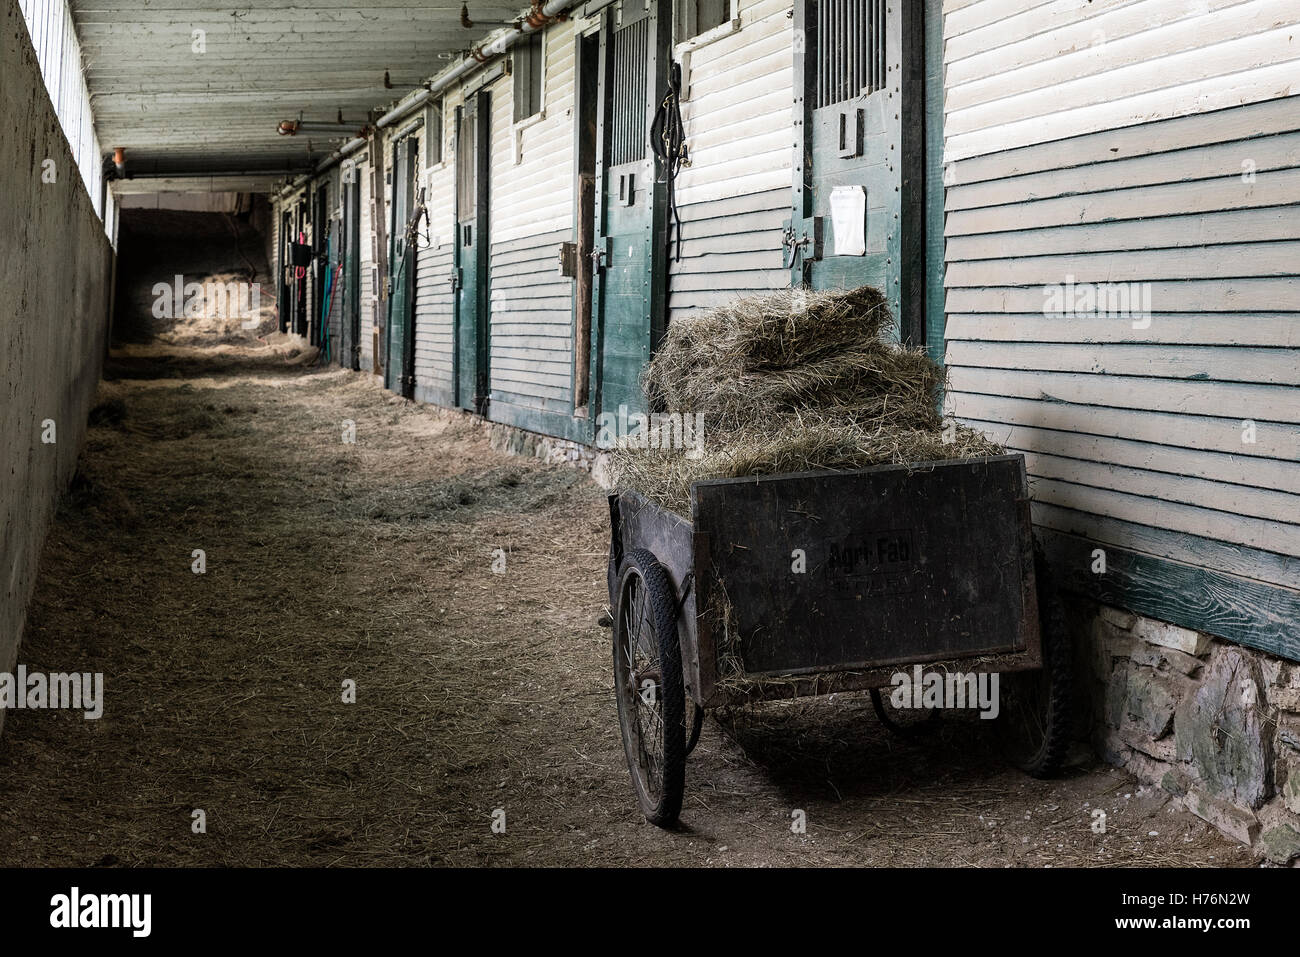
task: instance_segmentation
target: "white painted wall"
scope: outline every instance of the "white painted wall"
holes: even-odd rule
[[[950,411],[1027,455],[1038,524],[1082,537],[1292,587],[1300,583],[1300,401],[1300,95],[1300,5],[1274,0],[1056,0],[1034,3],[978,0],[946,4],[946,297]],[[1048,295],[1068,282],[1091,285],[1135,283],[1149,292],[1151,317],[1050,316]]]

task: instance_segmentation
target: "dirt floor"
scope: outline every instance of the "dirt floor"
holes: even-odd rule
[[[861,694],[752,707],[710,719],[690,761],[682,830],[669,834],[647,825],[635,809],[618,733],[610,676],[609,632],[602,627],[607,513],[601,491],[582,473],[492,452],[483,429],[464,418],[398,400],[360,374],[292,368],[268,350],[135,347],[114,354],[78,475],[48,542],[20,660],[31,670],[104,672],[106,705],[101,721],[53,711],[11,711],[0,739],[0,865],[1148,865],[1249,865],[1250,855],[1124,774],[1086,757],[1057,781],[1039,782],[1003,766],[981,721],[945,721],[921,740],[900,740],[881,727]],[[191,571],[194,549],[206,551],[206,574]],[[1098,808],[1107,812],[1105,835],[1090,829]],[[344,681],[356,681],[356,704],[343,703]],[[206,833],[193,833],[194,810],[206,812]],[[505,810],[505,834],[492,832],[495,810]],[[507,554],[504,574],[491,570],[497,548]],[[356,444],[342,441],[348,419],[356,424]],[[806,834],[791,829],[798,810],[806,814]]]

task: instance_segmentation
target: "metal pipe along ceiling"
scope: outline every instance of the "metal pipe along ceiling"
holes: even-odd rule
[[[577,5],[581,0],[551,0],[540,7],[540,18],[536,6],[518,25],[492,34],[480,45],[471,49],[471,54],[433,79],[427,86],[408,95],[376,122],[376,128],[386,128],[413,112],[426,102],[512,47],[521,37],[544,29],[555,17]],[[358,136],[317,164],[314,172],[317,176],[360,148],[368,141]],[[300,182],[286,187],[285,191],[298,187]]]

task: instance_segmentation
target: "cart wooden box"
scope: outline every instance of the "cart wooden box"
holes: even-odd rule
[[[648,818],[656,819],[643,791],[655,782],[636,780],[648,761],[642,741],[657,720],[667,727],[664,762],[676,764],[675,727],[682,724],[683,749],[689,751],[699,724],[692,711],[745,701],[883,687],[904,666],[937,662],[967,672],[1013,672],[1040,668],[1043,662],[1036,564],[1023,457],[1007,456],[870,468],[851,472],[816,472],[702,481],[692,486],[690,522],[631,491],[610,496],[611,540],[608,574],[620,715],[633,778]]]

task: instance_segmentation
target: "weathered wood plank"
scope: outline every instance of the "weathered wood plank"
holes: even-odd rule
[[[949,211],[944,235],[956,236],[1071,225],[1264,207],[1300,204],[1300,168],[1260,172],[1253,182],[1242,182],[1239,168],[1237,173],[1212,180],[1141,187],[1130,190],[1116,190],[1079,196],[1068,196],[1002,206]],[[955,188],[948,192],[953,197],[959,191]]]
[[[1027,469],[1032,477],[1089,486],[1101,490],[1108,490],[1236,515],[1246,516],[1294,528],[1300,517],[1300,495],[1221,483],[1202,479],[1136,469],[1105,463],[1090,462],[1022,450],[1025,457]]]
[[[977,395],[1006,396],[1050,402],[1161,412],[1211,416],[1284,423],[1300,423],[1300,389],[1267,385],[1162,379],[1131,376],[1080,374],[1030,370],[989,369],[959,366],[949,368],[949,390],[955,394],[964,393],[972,396],[962,402],[978,403]]]
[[[1174,561],[1044,528],[1039,534],[1061,587],[1108,605],[1128,609],[1156,619],[1222,637],[1294,661],[1300,661],[1300,637],[1293,624],[1300,619],[1300,590],[1275,586],[1196,565]],[[1104,576],[1091,573],[1093,549],[1105,547],[1108,567]]]
[[[1222,280],[1155,281],[1151,283],[1151,300],[1155,314],[1153,324],[1162,313],[1216,312],[1231,313],[1254,312],[1273,314],[1283,311],[1300,312],[1300,277],[1247,277]],[[947,309],[953,313],[1043,313],[1046,299],[1042,286],[1034,287],[964,287],[947,290]]]
[[[948,237],[945,254],[954,262],[1065,254],[1089,255],[1108,251],[1164,249],[1183,247],[1203,247],[1206,255],[1215,255],[1221,245],[1300,239],[1300,224],[1294,207],[1265,207],[1254,209],[1168,216],[1158,218],[1063,226]]]
[[[1230,244],[1221,246],[1105,252],[1080,251],[1065,255],[1035,256],[966,262],[949,260],[945,283],[946,288],[1059,284],[1072,276],[1075,283],[1125,283],[1164,280],[1281,276],[1295,276],[1300,260],[1300,242],[1277,241]]]
[[[971,397],[958,394],[951,397],[957,418],[1113,437],[1243,456],[1277,459],[1294,463],[1300,458],[1300,429],[1293,425],[1257,426],[1256,443],[1244,443],[1242,423],[1235,419],[1111,409],[990,396]]]
[[[963,417],[961,420],[1014,450],[1058,455],[1081,461],[1109,463],[1169,474],[1206,478],[1216,482],[1263,489],[1273,489],[1300,496],[1300,470],[1291,462],[1273,459],[1253,458],[1229,453],[1187,449],[1136,440],[1018,425],[1011,425]]]
[[[1283,313],[1247,313],[1236,315],[1185,313],[1157,313],[1147,329],[1132,329],[1132,323],[1103,318],[1048,318],[1038,315],[988,313],[984,314],[950,314],[947,318],[947,339],[986,341],[1137,344],[1150,343],[1193,345],[1300,347],[1300,315]]]
[[[1034,523],[1063,532],[1197,566],[1289,588],[1300,588],[1300,559],[1225,542],[1070,509],[1037,500],[1033,506]]]
[[[1288,349],[1187,346],[1179,348],[1152,345],[985,342],[954,340],[948,346],[947,365],[954,366],[1088,373],[1098,375],[1121,375],[1231,382],[1245,382],[1300,385],[1300,364],[1295,353]]]

